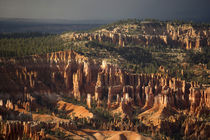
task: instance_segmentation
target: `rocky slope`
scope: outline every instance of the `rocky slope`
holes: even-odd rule
[[[111,140],[115,139],[120,140],[125,139],[132,140],[136,139],[137,140],[141,139],[142,140],[151,140],[151,138],[144,136],[141,135],[136,132],[128,131],[102,131],[98,130],[82,129],[77,129],[71,122],[61,123],[55,123],[35,122],[24,122],[14,121],[12,122],[0,123],[1,128],[1,133],[0,138],[2,139],[11,140],[28,138],[36,140],[49,139],[55,140],[62,139],[69,139],[67,138],[74,139],[85,139],[96,140],[94,139],[101,140],[106,140],[104,139]],[[51,130],[51,134],[46,134],[45,129]],[[57,138],[55,137],[54,133],[58,133],[59,137]]]
[[[82,41],[86,40],[91,41],[96,40],[100,42],[109,42],[115,44],[119,46],[127,46],[131,44],[133,45],[154,46],[160,45],[167,46],[177,46],[188,49],[198,49],[205,46],[210,46],[210,28],[206,26],[206,28],[201,26],[197,27],[193,26],[190,24],[181,24],[181,25],[168,22],[160,22],[144,21],[134,23],[130,23],[111,25],[107,27],[91,32],[81,33],[67,33],[62,35],[62,39],[73,41]]]
[[[73,51],[65,51],[61,52],[56,52],[38,56],[31,56],[20,59],[11,59],[9,60],[1,59],[0,74],[0,99],[0,112],[2,120],[19,120],[23,119],[19,110],[22,109],[28,112],[39,111],[40,108],[47,107],[54,108],[58,103],[59,108],[71,112],[71,108],[67,109],[69,105],[59,101],[61,96],[70,96],[82,102],[87,102],[89,109],[94,101],[98,107],[103,107],[103,102],[105,102],[109,110],[114,112],[117,107],[119,112],[124,115],[121,117],[132,119],[136,117],[145,125],[145,129],[153,133],[164,133],[168,136],[173,136],[173,133],[182,133],[179,135],[191,138],[199,137],[202,139],[209,137],[208,131],[210,127],[209,121],[205,119],[209,117],[210,103],[210,88],[204,86],[196,82],[188,83],[181,79],[173,78],[163,74],[158,73],[154,74],[135,74],[129,73],[121,69],[116,65],[111,64],[104,60],[100,61],[91,59],[78,54]],[[104,127],[109,129],[117,127],[118,122],[114,122]],[[6,128],[7,132],[3,132],[5,137],[16,137],[16,135],[10,135],[11,131]],[[24,126],[18,122],[14,127],[20,127],[22,136],[22,130]],[[135,129],[135,125],[131,123],[129,127],[121,130]],[[29,116],[24,116],[24,120],[34,120]],[[37,134],[31,130],[31,136],[36,137]],[[3,127],[14,128],[8,125]],[[198,127],[200,129],[194,129],[194,126]],[[90,124],[98,123],[93,121]],[[14,129],[15,132],[20,129]],[[190,116],[194,116],[193,120]]]

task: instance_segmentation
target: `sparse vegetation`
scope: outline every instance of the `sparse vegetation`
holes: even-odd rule
[[[0,57],[4,57],[8,58],[15,57],[20,57],[29,55],[40,54],[45,54],[49,52],[62,51],[62,50],[71,49],[85,56],[94,58],[99,59],[108,59],[111,63],[116,63],[123,69],[133,73],[154,73],[158,71],[159,66],[163,66],[169,70],[169,75],[173,77],[179,77],[188,81],[195,80],[199,81],[201,83],[209,83],[208,73],[204,70],[201,74],[197,74],[191,69],[193,65],[203,64],[207,66],[207,69],[210,69],[210,51],[209,47],[205,47],[200,51],[188,51],[181,49],[177,46],[174,47],[170,46],[160,46],[162,45],[143,47],[145,46],[134,45],[130,44],[125,47],[120,47],[113,44],[109,42],[103,42],[93,41],[85,42],[79,45],[76,45],[72,42],[65,44],[65,42],[57,36],[55,35],[36,33],[16,33],[12,34],[2,34],[0,38]],[[130,20],[126,21],[120,21],[106,26],[110,27],[128,23],[138,24],[140,20]],[[182,63],[188,63],[189,67],[182,68]],[[184,76],[180,73],[183,68],[184,70]]]
[[[100,118],[105,121],[109,121],[113,120],[113,116],[112,115],[106,108],[107,107],[97,107],[95,102],[93,100],[91,109],[88,108],[86,104],[86,100],[83,98],[82,97],[81,101],[76,100],[74,97],[64,97],[64,99],[63,97],[64,101],[77,105],[79,105],[83,106],[88,110],[98,117],[99,118]],[[63,118],[67,118],[67,116],[63,116],[65,117],[61,117]]]
[[[207,65],[207,68],[210,67],[210,63],[208,58],[210,58],[209,53],[209,47],[205,47],[201,52],[192,51],[188,51],[180,48],[181,47],[164,46],[158,45],[160,46],[147,46],[147,47],[136,45],[129,45],[126,47],[119,47],[113,44],[106,42],[91,41],[79,46],[75,46],[72,44],[67,47],[83,55],[100,60],[101,59],[107,59],[111,61],[109,62],[115,63],[123,69],[130,72],[135,73],[154,73],[158,72],[159,67],[162,66],[167,70],[168,70],[168,74],[172,77],[178,77],[184,80],[191,81],[198,81],[201,83],[209,83],[208,77],[209,73],[208,75],[205,70],[202,74],[196,75],[193,71],[192,66],[198,65],[199,63],[202,64]],[[183,67],[184,62],[185,63],[190,66],[187,67]],[[182,72],[183,69],[183,74]]]
[[[184,114],[196,104],[191,102],[188,98],[189,82],[184,86],[175,86],[183,84],[179,81],[173,81],[173,85],[171,85],[171,79],[163,77],[164,82],[154,79],[150,74],[150,78],[137,75],[131,76],[124,75],[119,78],[113,78],[122,80],[120,87],[124,86],[124,80],[130,82],[131,89],[128,88],[126,83],[126,87],[123,87],[123,92],[132,92],[131,99],[129,104],[125,103],[125,97],[120,97],[122,105],[119,111],[119,104],[112,104],[112,111],[107,106],[107,96],[113,93],[109,83],[105,85],[106,82],[100,82],[104,85],[99,89],[103,91],[100,106],[95,100],[91,100],[91,108],[87,107],[85,93],[90,93],[85,89],[86,85],[80,85],[81,81],[86,83],[88,78],[82,75],[86,68],[82,68],[78,63],[78,68],[72,68],[69,74],[63,72],[63,64],[53,62],[52,67],[56,64],[56,70],[59,69],[58,73],[51,75],[51,70],[42,71],[43,74],[35,74],[35,77],[30,77],[30,84],[34,78],[41,83],[41,89],[47,87],[52,87],[52,92],[57,92],[56,88],[61,89],[63,88],[68,90],[68,93],[64,92],[59,94],[54,94],[49,91],[50,94],[44,94],[44,90],[40,93],[34,93],[32,86],[28,90],[25,82],[28,76],[22,76],[18,70],[15,74],[19,76],[26,90],[33,95],[30,101],[34,107],[26,110],[33,113],[49,114],[45,116],[55,118],[56,121],[61,120],[61,123],[52,125],[51,127],[44,122],[39,125],[45,132],[59,139],[68,139],[66,131],[88,129],[97,130],[134,131],[146,136],[155,136],[154,139],[180,139],[184,137],[188,121],[191,120],[198,122],[198,127],[208,122],[210,118],[208,114],[209,112],[208,108],[202,108],[202,115],[192,116]],[[87,40],[66,42],[57,36],[46,34],[28,34],[5,34],[0,37],[0,57],[9,58],[40,54],[45,54],[49,52],[60,51],[70,49],[75,51],[85,56],[99,60],[105,59],[110,62],[116,64],[121,68],[131,73],[154,73],[159,72],[164,75],[169,75],[169,77],[177,77],[188,81],[198,81],[201,83],[210,84],[208,71],[210,67],[210,47],[205,47],[201,50],[185,50],[179,46],[165,46],[161,45],[153,46],[148,46],[133,44],[127,44],[124,48],[108,41],[89,41]],[[128,20],[101,27],[111,31],[116,26],[122,26],[126,24],[138,24],[140,20]],[[78,86],[81,93],[80,101],[74,98],[71,93],[72,85],[74,90]],[[33,119],[32,115],[19,114],[21,121],[30,121]],[[93,118],[86,118],[78,113],[85,110],[89,114],[93,113]],[[87,85],[91,82],[91,87],[96,85],[97,75],[93,75],[91,70],[91,81]],[[112,81],[112,72],[109,77],[99,75],[98,77],[103,80]],[[147,104],[152,99],[154,106],[147,111]],[[179,95],[182,91],[188,94],[179,99],[175,94]],[[14,83],[17,81],[17,77],[12,75],[13,78],[7,78]],[[148,19],[143,22],[159,23],[159,21]],[[141,86],[137,89],[136,81],[140,79]],[[129,34],[139,33],[129,29]],[[47,77],[45,81],[41,81],[43,75]],[[150,97],[151,90],[155,95]],[[138,92],[141,97],[140,102],[138,98]],[[21,102],[15,108],[19,106],[23,108]],[[130,115],[126,112],[128,109],[132,115]],[[160,100],[161,97],[161,102],[156,103],[157,99]],[[124,112],[114,114],[115,111]],[[173,24],[182,24],[177,21]],[[22,101],[27,101],[28,99],[23,98]],[[51,83],[52,78],[56,82]],[[166,82],[168,86],[162,86]],[[154,120],[150,116],[155,115]],[[184,87],[185,91],[179,87]],[[139,115],[146,113],[142,117]],[[78,106],[79,111],[75,110]],[[76,76],[73,73],[78,72]],[[3,130],[0,126],[0,132]],[[73,83],[78,80],[77,84]],[[149,96],[146,95],[148,90]],[[163,65],[163,69],[159,68]],[[101,70],[97,68],[97,72]],[[176,107],[176,111],[172,110]],[[149,83],[153,84],[151,87]],[[162,106],[164,110],[160,109]],[[76,107],[71,104],[77,105]],[[116,91],[121,93],[122,91]],[[10,111],[14,111],[12,108]]]

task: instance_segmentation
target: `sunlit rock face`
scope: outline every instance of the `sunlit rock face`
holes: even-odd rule
[[[21,138],[26,137],[32,139],[44,139],[45,137],[44,131],[43,131],[39,125],[40,125],[40,123],[24,122],[19,121],[15,121],[13,122],[1,122],[0,126],[1,126],[3,134],[3,139],[23,139]]]
[[[22,93],[31,93],[36,92],[44,94],[56,93],[57,94],[72,94],[76,99],[80,100],[82,97],[87,98],[88,93],[91,98],[96,100],[99,106],[101,100],[107,100],[108,107],[111,107],[111,104],[116,101],[118,95],[118,103],[126,92],[132,98],[134,103],[140,106],[146,110],[153,107],[154,105],[171,106],[182,109],[190,108],[191,112],[193,112],[201,106],[205,106],[209,108],[210,105],[209,100],[209,89],[202,89],[196,82],[192,82],[191,84],[179,79],[166,77],[160,74],[131,74],[122,70],[116,65],[109,64],[105,59],[101,62],[87,58],[72,51],[66,51],[62,52],[58,52],[50,53],[46,55],[25,57],[27,58],[14,61],[4,61],[5,64],[0,67],[1,82],[0,87],[0,91],[8,94],[2,98],[1,105],[5,104],[6,108],[13,110],[15,107],[13,102],[17,102],[20,96],[26,96]],[[33,101],[30,99],[30,105]],[[24,104],[25,108],[28,105]]]
[[[187,114],[198,116],[208,115],[210,107],[210,92],[209,88],[204,88],[196,82],[189,83],[183,80],[166,76],[159,73],[153,74],[135,74],[129,73],[121,69],[116,65],[109,63],[105,60],[99,61],[87,58],[72,51],[64,51],[62,52],[56,52],[38,56],[31,56],[15,60],[6,60],[2,61],[3,65],[0,66],[0,91],[5,94],[0,94],[0,119],[31,121],[32,119],[31,114],[21,114],[17,111],[22,110],[29,111],[37,111],[41,108],[37,103],[38,100],[42,99],[44,103],[52,105],[57,103],[59,95],[70,95],[79,101],[85,102],[88,108],[92,108],[92,102],[96,102],[98,107],[102,106],[102,103],[107,104],[108,110],[113,110],[117,108],[116,112],[121,112],[124,116],[133,117],[133,113],[136,107],[140,108],[140,114],[137,114],[140,120],[145,120],[144,113],[147,116],[149,120],[153,120],[153,124],[156,128],[157,131],[167,131],[172,125],[175,131],[178,127],[179,118],[172,118],[172,122],[163,120],[168,118],[168,116],[162,117],[165,115],[172,115],[178,112],[187,111]],[[21,137],[22,134],[30,135],[30,138],[38,137],[44,137],[44,134],[41,136],[41,130],[28,130],[28,124],[18,123],[12,124],[3,124],[6,135],[4,135],[8,138],[12,136],[13,128],[21,127],[21,130],[17,130],[17,137]],[[183,134],[187,136],[196,131],[193,126],[201,127],[199,123],[186,120]],[[209,126],[205,123],[205,129],[201,128],[206,137],[206,130]],[[172,133],[171,128],[170,133],[171,135]]]
[[[15,62],[5,60],[5,65],[1,66],[0,73],[2,78],[1,83],[1,91],[9,93],[18,92],[26,92],[28,91],[33,92],[37,91],[42,92],[70,92],[75,91],[75,96],[79,96],[78,92],[82,92],[84,89],[88,92],[94,92],[94,90],[97,78],[97,75],[93,75],[92,73],[98,73],[98,64],[95,62],[77,54],[72,51],[66,51],[64,52],[56,52],[41,56],[34,56],[26,57]]]
[[[86,40],[91,41],[96,40],[100,42],[109,42],[117,45],[123,47],[131,43],[134,44],[150,46],[155,45],[160,45],[167,46],[169,45],[174,46],[179,46],[186,49],[198,49],[205,46],[210,46],[210,35],[209,37],[210,32],[209,29],[201,27],[194,27],[190,24],[186,24],[178,25],[170,23],[157,23],[147,22],[143,22],[138,25],[133,25],[131,24],[118,26],[114,26],[112,30],[103,29],[95,31],[96,32],[86,33],[67,33],[62,35],[62,38],[73,41],[79,41]]]

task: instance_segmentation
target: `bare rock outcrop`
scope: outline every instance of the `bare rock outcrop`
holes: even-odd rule
[[[124,47],[130,43],[132,42],[132,43],[144,45],[158,45],[156,44],[165,45],[173,45],[175,44],[187,49],[198,49],[205,46],[209,46],[209,29],[198,27],[196,28],[189,24],[184,24],[178,25],[171,23],[161,23],[143,22],[139,23],[141,24],[136,25],[132,25],[114,26],[112,30],[103,29],[95,31],[96,32],[86,33],[67,33],[62,35],[61,37],[66,40],[77,41],[87,40],[90,41],[96,40],[100,42],[110,42],[119,46]],[[129,34],[132,33],[133,30],[134,34]]]
[[[121,110],[131,118],[135,110],[133,108],[139,108],[140,119],[145,120],[149,119],[153,121],[148,126],[162,127],[163,128],[168,129],[166,125],[172,126],[173,122],[163,120],[162,118],[170,117],[183,111],[195,116],[200,117],[205,116],[209,114],[210,102],[209,88],[203,86],[196,82],[187,82],[178,78],[172,78],[166,75],[160,73],[152,74],[132,74],[122,70],[116,65],[111,64],[104,60],[102,62],[90,59],[78,54],[73,51],[66,51],[62,52],[56,52],[45,55],[25,57],[27,58],[14,61],[6,61],[1,63],[9,64],[2,67],[0,67],[0,75],[2,79],[0,82],[0,91],[8,94],[0,95],[0,112],[3,120],[8,119],[12,120],[18,115],[20,111],[37,111],[41,105],[48,105],[47,102],[53,107],[57,104],[58,98],[57,94],[74,97],[78,100],[87,102],[88,107],[91,108],[94,98],[97,102],[97,106],[101,106],[102,102],[106,102],[110,111],[120,107]],[[11,125],[6,125],[5,133],[7,133],[6,137],[10,137],[12,130],[8,132],[8,129],[13,128],[13,124]],[[63,103],[60,109],[64,108],[69,112],[71,108],[70,105],[66,108],[67,104]],[[27,126],[23,132],[28,134],[34,130],[29,131]],[[118,43],[117,35],[110,36]],[[176,39],[178,33],[170,33]],[[101,41],[107,35],[100,35]],[[198,132],[206,133],[206,128],[202,130]],[[100,37],[94,35],[92,39]],[[74,34],[75,37],[82,37],[83,35],[78,36]],[[185,129],[191,129],[191,125],[187,128]],[[35,132],[31,135],[37,135]],[[22,130],[19,134],[23,134]],[[187,131],[185,135],[189,135]],[[92,116],[93,118],[93,114],[88,114]]]

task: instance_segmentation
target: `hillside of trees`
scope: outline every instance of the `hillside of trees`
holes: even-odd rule
[[[56,35],[45,34],[39,33],[11,33],[7,34],[0,34],[0,57],[4,57],[8,58],[15,57],[20,57],[37,54],[46,54],[44,53],[59,51],[64,49],[63,41]]]

